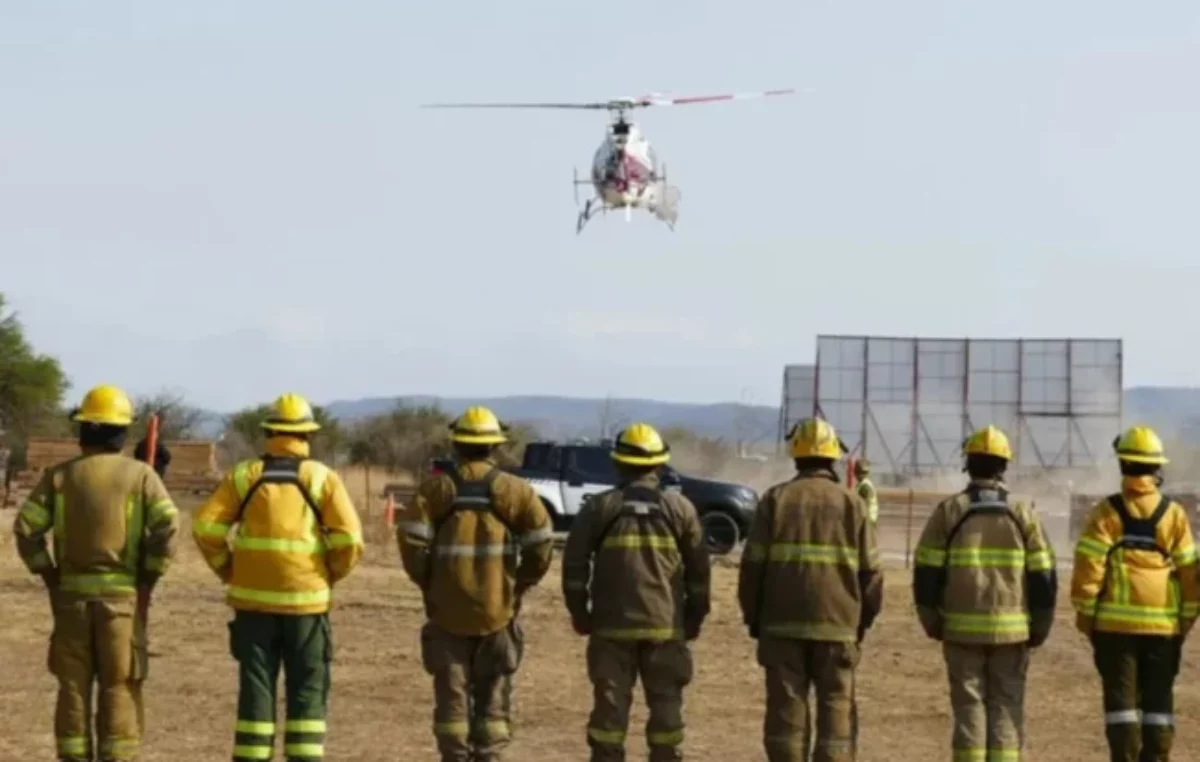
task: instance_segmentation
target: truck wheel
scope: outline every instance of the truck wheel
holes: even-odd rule
[[[722,510],[718,509],[706,512],[700,516],[705,542],[710,552],[715,555],[725,555],[731,553],[738,545],[741,540],[741,530],[737,521],[732,515]]]

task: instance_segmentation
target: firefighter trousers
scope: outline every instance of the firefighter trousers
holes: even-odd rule
[[[766,710],[763,732],[763,743],[769,762],[807,762],[810,732],[809,693],[812,688],[816,696],[816,738],[811,758],[813,762],[852,762],[856,759],[857,717],[855,702],[855,672],[860,656],[860,648],[856,643],[794,639],[760,636],[757,657],[766,674]]]
[[[990,645],[943,642],[943,651],[949,680],[951,705],[954,719],[952,745],[954,762],[1019,762],[1024,742],[1024,698],[1029,659],[1029,647],[1024,643],[1005,645]]]
[[[446,631],[428,621],[421,630],[422,665],[433,678],[435,698],[433,730],[442,762],[499,762],[510,743],[512,731],[510,725],[512,678],[522,661],[524,638],[519,623],[514,619],[504,628],[484,636],[459,636]]]
[[[1173,690],[1180,663],[1182,643],[1180,638],[1171,636],[1135,635],[1097,632],[1092,635],[1094,661],[1102,681],[1106,731],[1111,762],[1168,762],[1174,736]]]
[[[683,759],[684,722],[682,716],[683,690],[692,680],[693,666],[690,648],[685,641],[620,641],[591,636],[587,649],[587,671],[594,690],[594,701],[587,732],[592,762],[622,762],[626,759],[625,744],[634,687],[640,676],[649,715],[645,730],[650,762],[676,762]]]
[[[233,760],[269,760],[273,758],[277,732],[276,719],[277,684],[281,669],[285,674],[286,720],[283,728],[285,758],[290,762],[309,762],[324,758],[326,719],[331,682],[332,642],[329,615],[288,615],[238,611],[229,626],[231,651],[239,666],[239,690]]]
[[[59,683],[55,721],[58,757],[65,762],[90,762],[94,759],[110,762],[135,760],[142,733],[142,683],[148,673],[145,627],[137,618],[134,597],[91,599],[55,591],[52,595],[54,627],[49,646],[48,667]],[[96,688],[95,711],[93,715],[93,684]]]

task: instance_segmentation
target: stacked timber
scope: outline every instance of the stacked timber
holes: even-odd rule
[[[172,456],[164,482],[172,493],[208,493],[214,490],[221,478],[216,459],[216,443],[209,441],[165,441],[165,445]],[[26,493],[34,487],[45,469],[79,455],[80,451],[76,441],[68,439],[30,438],[27,446],[26,469],[15,476],[13,487],[16,493]],[[124,453],[132,457],[134,443],[129,443]]]

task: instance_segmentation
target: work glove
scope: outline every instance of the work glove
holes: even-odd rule
[[[755,640],[758,640],[760,636],[760,628],[757,622],[747,623],[749,634],[750,637]]]
[[[860,624],[860,625],[857,629],[856,642],[861,644],[864,639],[867,629],[866,627]]]
[[[39,574],[43,582],[47,589],[52,591],[58,588],[60,580],[60,573],[58,567],[52,567],[44,571]]]
[[[1076,618],[1076,628],[1083,634],[1090,637],[1093,631],[1093,617],[1087,615],[1082,613],[1077,613]]]
[[[1196,620],[1194,619],[1185,619],[1180,621],[1180,634],[1179,636],[1181,641],[1186,639],[1195,624]]]
[[[589,636],[592,632],[592,624],[590,615],[586,615],[581,618],[572,617],[572,626],[576,633],[582,636]]]
[[[1035,614],[1031,619],[1030,628],[1030,636],[1027,644],[1029,648],[1037,648],[1043,645],[1047,641],[1051,631],[1052,623],[1050,616],[1039,616]]]
[[[685,639],[688,641],[693,641],[699,638],[701,630],[701,624],[700,620],[688,618],[690,619],[685,619],[684,628]]]
[[[942,641],[944,636],[944,622],[940,616],[923,615],[919,609],[918,614],[918,618],[923,630],[928,637],[936,641]]]

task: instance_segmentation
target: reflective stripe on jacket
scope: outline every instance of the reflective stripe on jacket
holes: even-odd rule
[[[504,628],[515,615],[520,595],[543,579],[552,561],[553,529],[548,512],[535,491],[524,479],[498,470],[490,460],[474,460],[456,464],[458,478],[470,494],[459,495],[454,478],[444,473],[423,480],[412,503],[400,515],[396,531],[403,565],[410,578],[423,590],[428,615],[440,628],[455,635],[474,636],[490,634]]]
[[[1030,503],[1009,500],[1003,482],[974,479],[964,491],[939,503],[927,521],[916,548],[913,584],[918,613],[927,632],[939,632],[945,641],[972,644],[1008,644],[1029,641],[1032,631],[1043,641],[1052,625],[1057,594],[1056,558]]]
[[[738,595],[745,622],[754,632],[777,637],[853,643],[872,623],[882,608],[883,578],[874,525],[868,518],[863,500],[840,484],[832,469],[801,470],[794,480],[771,487],[762,497],[749,532],[740,569]]]
[[[1094,506],[1088,522],[1075,547],[1075,562],[1072,580],[1072,600],[1077,611],[1095,630],[1115,633],[1169,635],[1179,634],[1181,620],[1194,620],[1200,612],[1200,582],[1197,578],[1197,552],[1186,510],[1179,502],[1171,501],[1156,528],[1157,545],[1166,553],[1166,558],[1157,551],[1117,547],[1124,529],[1117,513],[1107,497]],[[1121,492],[1130,517],[1145,520],[1154,513],[1162,497],[1152,476],[1124,477]]]
[[[235,609],[270,613],[299,614],[325,613],[331,608],[332,586],[350,573],[362,558],[363,548],[360,520],[338,474],[323,463],[308,459],[309,444],[299,439],[275,437],[268,439],[266,458],[240,462],[227,474],[212,497],[195,514],[191,534],[209,566],[227,585],[227,603]],[[301,459],[298,473],[299,485],[288,483],[285,473],[275,476],[263,466],[279,458]],[[238,511],[251,489],[260,479],[264,481],[250,496],[239,519]],[[231,542],[229,536],[236,524],[237,530]]]
[[[572,524],[563,557],[562,583],[565,602],[574,621],[591,621],[593,634],[616,640],[658,641],[683,640],[689,626],[699,627],[710,611],[710,559],[695,506],[679,492],[661,490],[657,476],[651,475],[597,495],[584,506]]]
[[[13,528],[19,554],[30,572],[39,574],[57,568],[60,591],[85,596],[131,596],[139,584],[151,583],[164,573],[175,553],[179,523],[178,512],[159,476],[147,465],[117,453],[89,452],[46,470],[41,479],[20,510]],[[53,534],[53,558],[48,551],[46,535]]]

